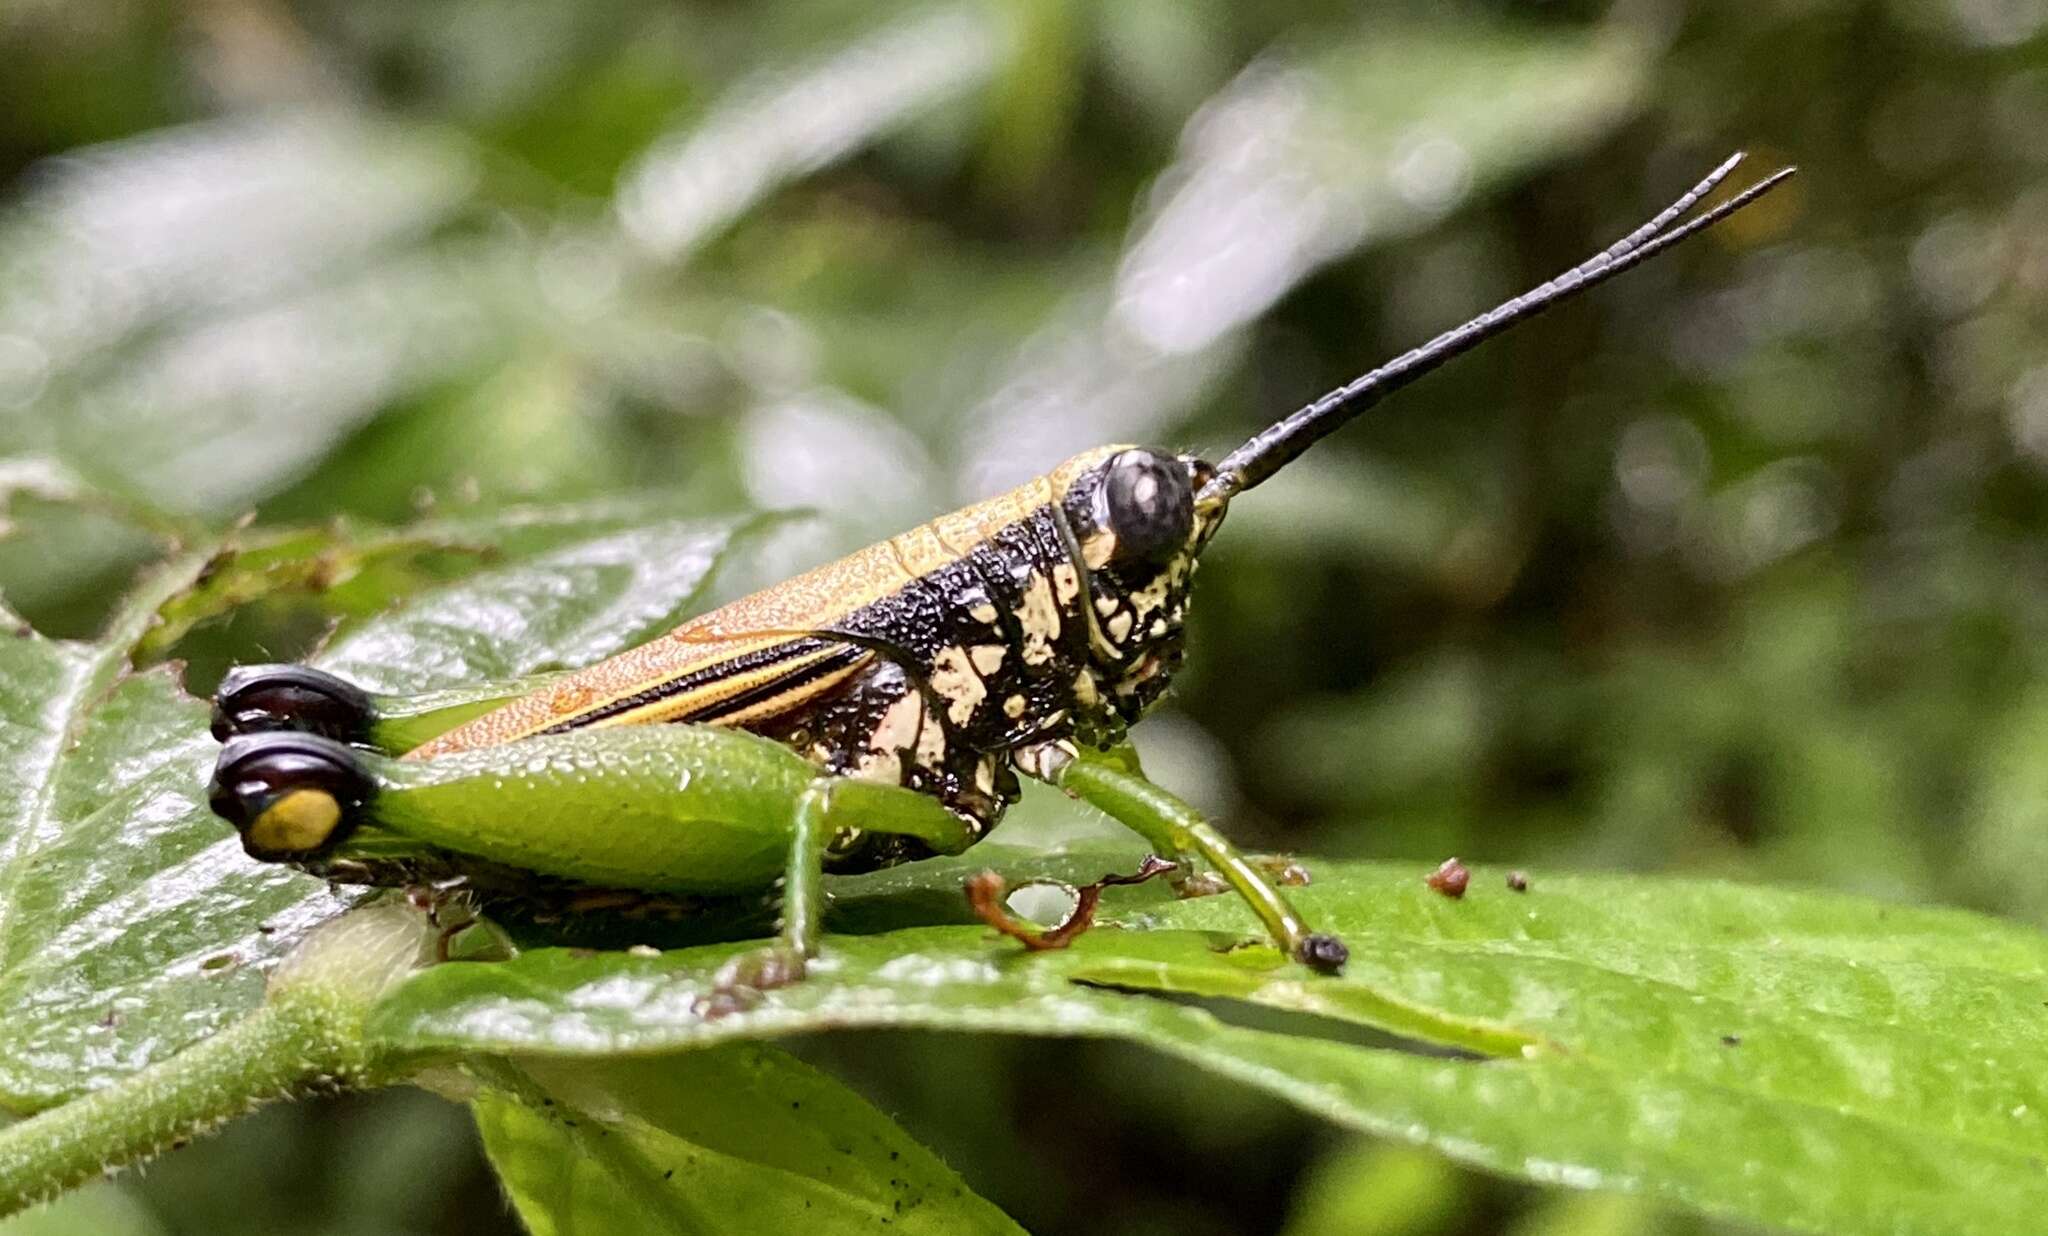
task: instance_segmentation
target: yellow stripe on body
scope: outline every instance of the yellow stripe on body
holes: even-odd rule
[[[450,730],[405,754],[407,759],[421,759],[501,744],[537,734],[670,682],[807,636],[796,633],[826,632],[850,614],[955,561],[1005,527],[1018,522],[1063,494],[1076,477],[1124,447],[1111,445],[1074,457],[1047,475],[691,619],[665,635],[587,667]],[[597,724],[656,723],[701,709],[710,691],[729,697],[723,680],[671,699],[664,699]],[[774,708],[751,708],[713,723],[734,726],[774,715],[817,693],[800,691]],[[787,673],[788,663],[777,662],[774,670]]]

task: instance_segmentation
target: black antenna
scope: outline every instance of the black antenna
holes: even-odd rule
[[[1649,222],[1578,266],[1332,391],[1249,439],[1225,458],[1199,496],[1202,501],[1223,501],[1266,480],[1314,443],[1402,387],[1515,324],[1627,270],[1747,206],[1794,174],[1797,168],[1785,167],[1711,210],[1670,231],[1665,231],[1722,181],[1745,157],[1739,151]]]

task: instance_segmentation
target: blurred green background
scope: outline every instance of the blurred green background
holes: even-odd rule
[[[0,496],[12,498],[0,589],[45,630],[83,635],[177,520],[315,522],[663,487],[712,509],[815,507],[839,548],[895,531],[1107,440],[1221,451],[1306,399],[1607,244],[1736,147],[1805,168],[1793,187],[1692,246],[1463,360],[1354,427],[1235,509],[1198,590],[1191,668],[1140,739],[1152,767],[1254,845],[1398,859],[1717,873],[2048,917],[2048,563],[2041,546],[2048,448],[2048,5],[2036,0],[1263,4],[1202,0],[554,4],[11,0],[0,7]],[[1036,1232],[1572,1234],[1723,1231],[1609,1198],[1547,1194],[1333,1134],[1274,1104],[1117,1046],[869,1034],[807,1044]],[[514,1231],[459,1108],[406,1092],[278,1109],[13,1232],[489,1233]],[[256,611],[186,641],[198,690],[229,656],[294,656],[314,631],[290,613]]]

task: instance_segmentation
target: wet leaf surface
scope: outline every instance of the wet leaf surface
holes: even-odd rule
[[[1027,954],[978,926],[922,926],[835,937],[815,977],[724,1017],[702,1012],[711,974],[735,945],[644,955],[533,950],[508,963],[445,966],[415,977],[377,1012],[375,1030],[415,1049],[559,1057],[643,1056],[742,1040],[862,1026],[1126,1038],[1288,1099],[1341,1124],[1430,1145],[1474,1165],[1546,1183],[1631,1190],[1699,1210],[1811,1231],[1991,1232],[2008,1230],[2015,1198],[2048,1203],[2044,1022],[2048,1017],[2048,939],[2029,929],[1968,914],[1710,882],[1533,874],[1530,892],[1511,892],[1502,872],[1476,868],[1471,894],[1453,903],[1424,887],[1425,868],[1320,862],[1298,901],[1315,922],[1346,937],[1353,959],[1341,979],[1322,979],[1283,963],[1229,896],[1175,902],[1152,889],[1110,890],[1103,925],[1063,952]],[[885,924],[920,884],[953,897],[964,863],[951,861],[839,882],[840,920]],[[1049,860],[987,852],[1008,875],[1096,876],[1134,855],[1107,850]],[[1233,1025],[1240,1001],[1299,1014],[1277,1030]]]
[[[232,833],[207,811],[203,795],[214,752],[203,703],[184,694],[170,670],[128,673],[125,658],[159,599],[187,585],[205,556],[196,554],[174,561],[138,594],[143,602],[95,644],[48,640],[21,626],[0,637],[0,869],[0,1101],[18,1111],[48,1106],[174,1052],[234,1019],[260,998],[263,972],[311,926],[347,904],[307,875],[246,859]]]

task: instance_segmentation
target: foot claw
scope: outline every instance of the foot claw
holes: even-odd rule
[[[711,989],[697,999],[696,1010],[701,1017],[713,1019],[748,1010],[760,1004],[764,993],[795,984],[805,978],[807,962],[802,953],[784,944],[775,944],[748,951],[731,958],[715,973]]]
[[[1221,894],[1231,891],[1231,885],[1219,874],[1212,871],[1192,872],[1183,878],[1173,881],[1172,885],[1175,896],[1180,899],[1190,899]]]
[[[1320,973],[1333,974],[1340,972],[1348,959],[1348,948],[1336,936],[1324,933],[1312,933],[1302,938],[1296,950],[1296,960]]]

